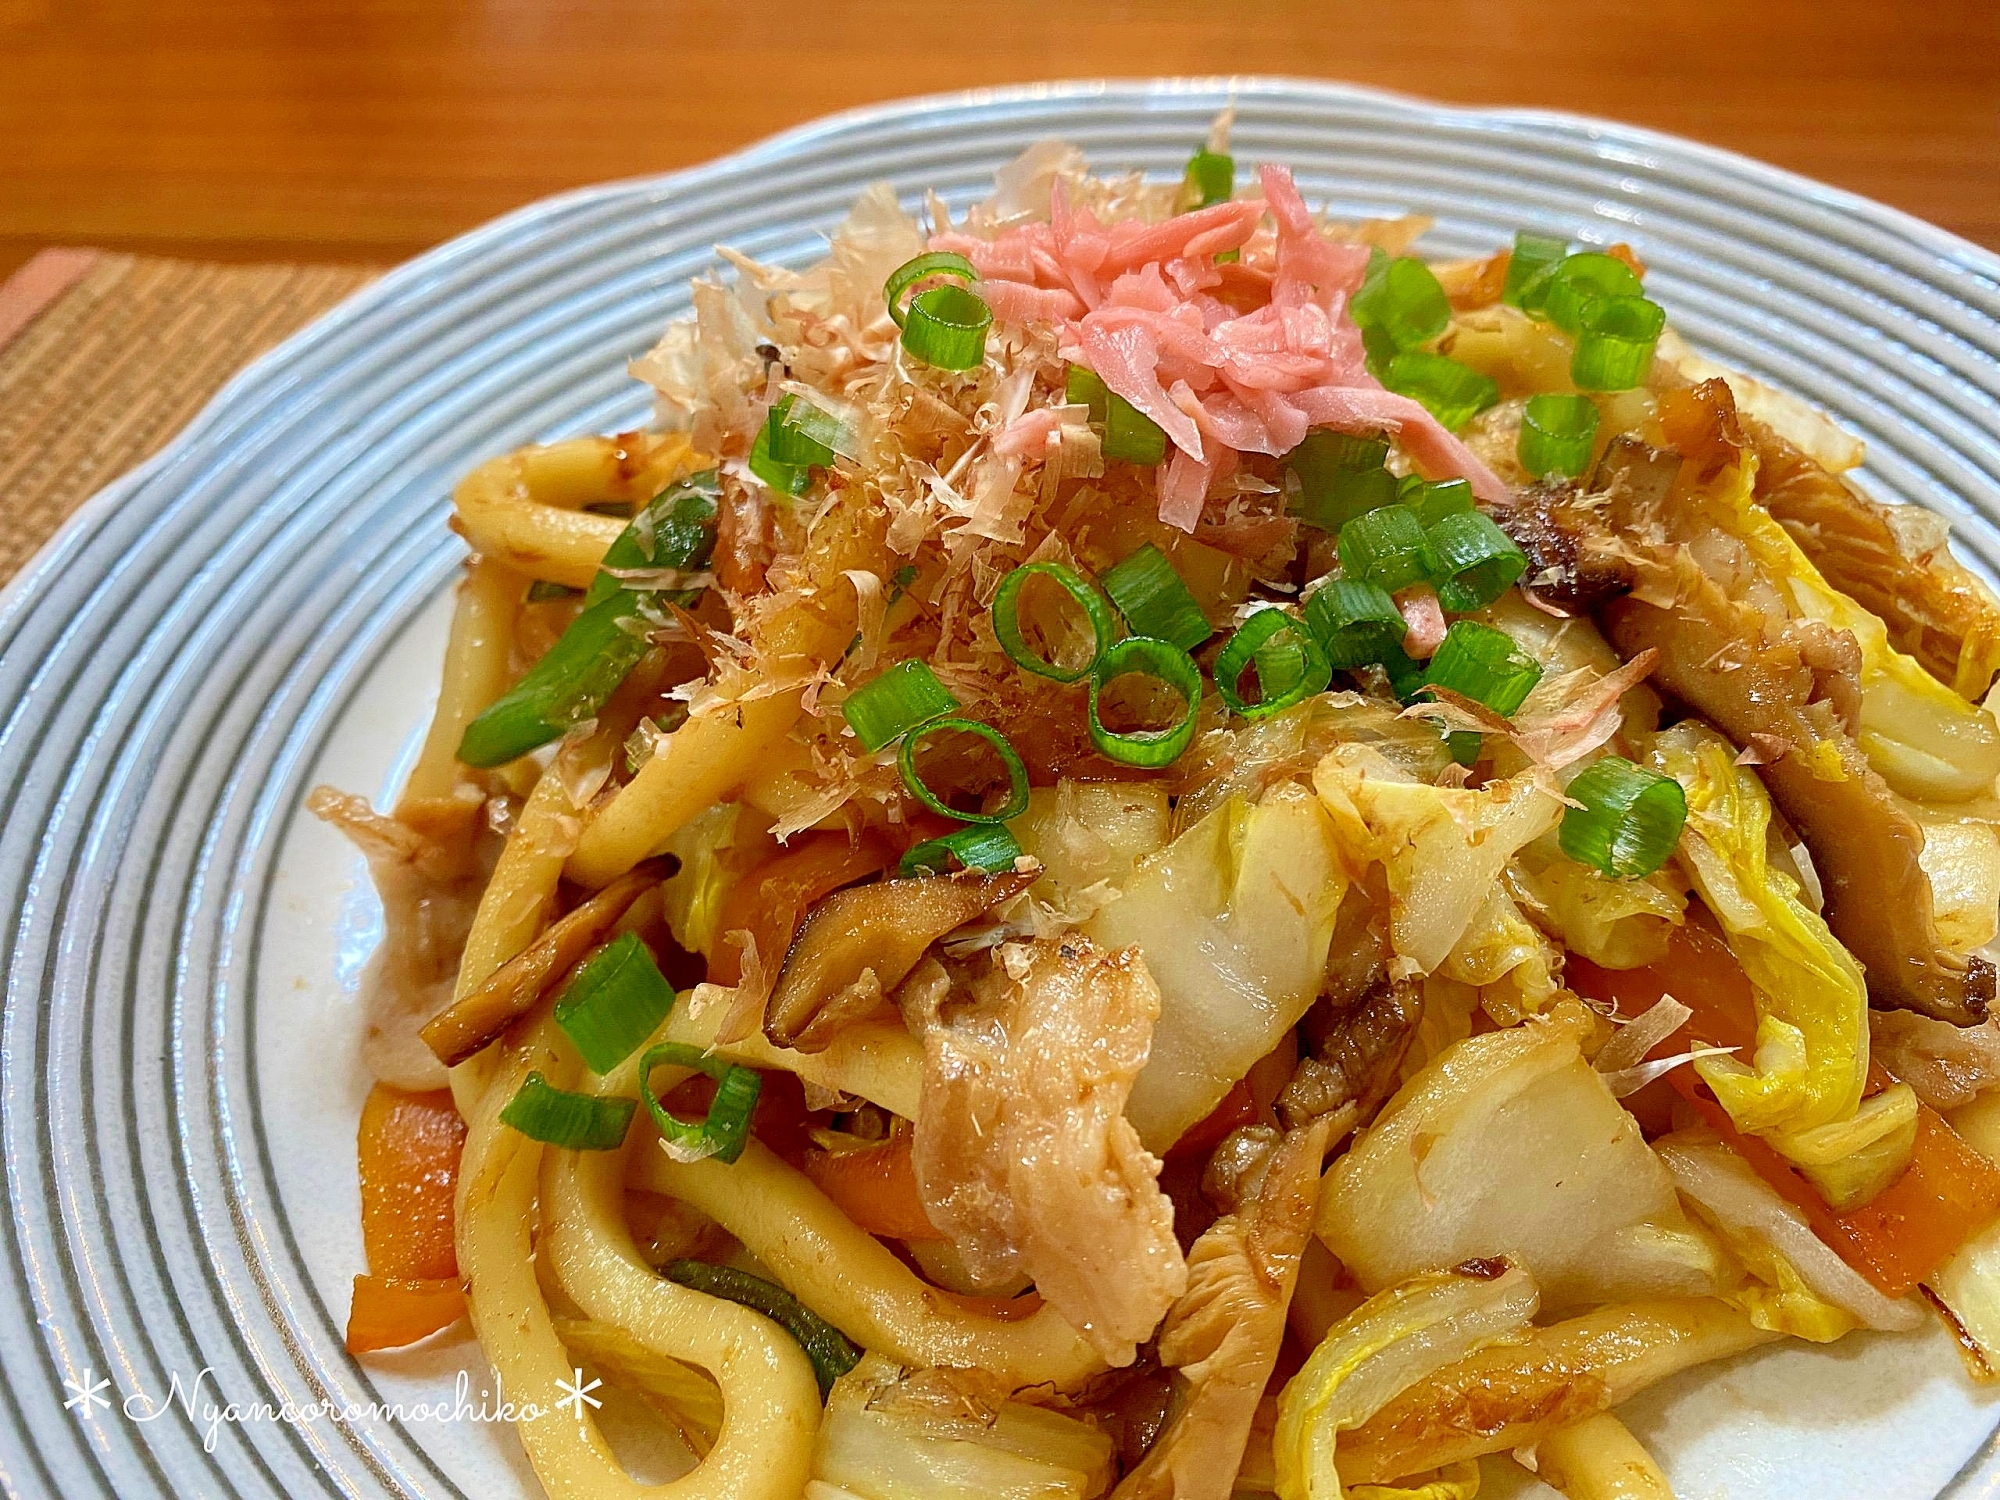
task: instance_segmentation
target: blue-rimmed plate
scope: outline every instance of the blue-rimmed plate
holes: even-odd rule
[[[1637,130],[1543,113],[1458,110],[1317,82],[1211,81],[1047,86],[905,103],[841,116],[692,172],[573,193],[523,210],[399,269],[239,376],[169,449],[89,505],[0,599],[0,908],[19,914],[0,938],[7,990],[0,1040],[0,1122],[8,1203],[0,1249],[0,1483],[10,1495],[507,1496],[537,1492],[470,1343],[358,1365],[341,1348],[349,1275],[361,1264],[352,1149],[363,1079],[352,985],[375,919],[358,858],[297,808],[315,781],[385,794],[427,717],[459,544],[442,526],[450,481],[481,457],[525,442],[641,424],[647,395],[625,375],[722,240],[769,261],[805,262],[862,186],[886,177],[914,207],[928,186],[960,205],[984,193],[992,169],[1036,137],[1068,136],[1101,164],[1175,174],[1217,110],[1234,99],[1238,156],[1291,162],[1307,194],[1345,214],[1430,213],[1432,254],[1483,252],[1525,227],[1593,242],[1633,241],[1653,268],[1648,286],[1703,352],[1826,407],[1870,445],[1864,477],[1877,493],[1942,510],[1976,565],[2000,562],[2000,259],[1886,208],[1720,152]],[[1772,1349],[1673,1381],[1625,1409],[1687,1497],[1985,1494],[2000,1485],[1993,1398],[1973,1390],[1940,1332]],[[1489,1496],[1511,1484],[1492,1463]]]

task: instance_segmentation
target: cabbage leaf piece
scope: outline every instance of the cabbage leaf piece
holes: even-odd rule
[[[1441,787],[1416,781],[1367,746],[1342,744],[1328,753],[1313,770],[1314,785],[1336,829],[1351,877],[1375,862],[1384,865],[1391,901],[1390,941],[1403,975],[1437,971],[1473,925],[1499,886],[1509,859],[1523,846],[1555,826],[1565,806],[1546,772],[1495,780],[1478,789]]]
[[[1740,1129],[1759,1134],[1798,1132],[1850,1119],[1859,1105],[1868,1067],[1867,993],[1861,969],[1817,913],[1803,902],[1796,882],[1767,862],[1770,801],[1754,771],[1735,764],[1735,752],[1721,734],[1690,720],[1657,735],[1648,758],[1655,768],[1681,782],[1689,812],[1677,853],[1753,985],[1758,1019],[1754,1065],[1719,1055],[1694,1064]]]
[[[1107,950],[1138,946],[1161,993],[1161,1007],[1147,1064],[1134,1085],[1126,1112],[1148,1150],[1162,1155],[1185,1130],[1203,1118],[1304,1013],[1319,992],[1347,879],[1338,858],[1331,823],[1311,792],[1296,783],[1282,783],[1255,804],[1233,797],[1151,857],[1141,861],[1120,895],[1080,930]]]
[[[1342,1500],[1343,1492],[1334,1457],[1338,1433],[1361,1425],[1402,1390],[1475,1351],[1526,1327],[1538,1308],[1535,1280],[1523,1269],[1500,1261],[1450,1271],[1422,1273],[1378,1293],[1333,1327],[1281,1393],[1273,1449],[1278,1500]]]
[[[1057,1412],[1004,1399],[1004,1392],[982,1388],[977,1371],[905,1371],[880,1355],[870,1354],[834,1384],[818,1438],[813,1471],[815,1480],[869,1500],[1092,1500],[1109,1489],[1116,1455],[1111,1439],[1093,1426]]]
[[[1504,1256],[1532,1273],[1548,1306],[1555,1309],[1626,1298],[1710,1293],[1719,1285],[1723,1262],[1716,1246],[1685,1217],[1669,1175],[1580,1049],[1595,1021],[1574,1001],[1559,1003],[1547,1016],[1456,1042],[1404,1086],[1366,1133],[1328,1172],[1316,1224],[1317,1234],[1367,1291],[1381,1290],[1417,1272],[1477,1258]]]

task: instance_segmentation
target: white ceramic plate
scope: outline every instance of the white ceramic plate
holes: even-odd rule
[[[570,194],[526,209],[406,265],[246,371],[165,453],[94,501],[0,599],[0,908],[20,915],[1,931],[0,1130],[8,1204],[0,1230],[0,1484],[9,1495],[503,1497],[536,1492],[484,1374],[469,1343],[358,1365],[341,1350],[349,1278],[361,1262],[351,1140],[362,1095],[352,983],[376,918],[358,859],[297,808],[317,780],[385,796],[427,716],[459,545],[442,526],[450,481],[480,458],[522,443],[639,424],[648,404],[623,367],[686,302],[685,284],[722,240],[769,260],[805,262],[861,186],[887,177],[913,207],[928,186],[961,205],[984,192],[992,168],[1038,136],[1067,135],[1103,164],[1173,174],[1233,93],[1240,158],[1290,161],[1309,197],[1344,213],[1433,213],[1432,253],[1484,251],[1524,228],[1638,246],[1676,325],[1711,356],[1821,403],[1870,443],[1866,478],[1878,493],[1940,508],[1981,567],[2000,557],[2000,259],[1892,211],[1726,154],[1645,132],[1555,115],[1450,109],[1335,85],[1243,80],[1052,86],[906,103],[835,118],[695,171]],[[1778,1348],[1684,1377],[1627,1409],[1686,1497],[1987,1495],[2000,1485],[1992,1398],[1971,1388],[1940,1334]]]

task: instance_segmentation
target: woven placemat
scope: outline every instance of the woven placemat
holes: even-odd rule
[[[311,265],[221,265],[82,250],[50,250],[37,256],[0,287],[0,583],[13,575],[86,498],[151,455],[195,415],[222,384],[245,364],[381,274],[375,267]]]

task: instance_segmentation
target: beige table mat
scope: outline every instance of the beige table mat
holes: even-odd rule
[[[375,267],[310,265],[221,265],[82,250],[45,250],[0,287],[0,584],[13,575],[86,498],[151,455],[195,415],[226,380],[253,359],[380,274]]]

